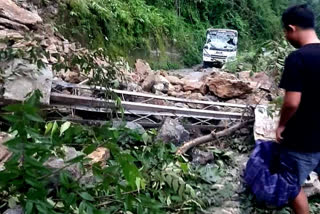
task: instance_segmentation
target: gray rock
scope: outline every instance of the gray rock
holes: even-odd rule
[[[129,84],[128,82],[127,89],[129,91],[142,92],[142,87],[135,83],[131,82]]]
[[[208,152],[200,150],[201,149],[194,148],[191,153],[192,157],[192,163],[197,164],[199,164],[204,165],[213,160],[214,160],[214,157],[213,152],[208,151]]]
[[[132,130],[136,130],[139,134],[144,134],[146,131],[145,130],[140,124],[133,122],[117,121],[113,121],[113,128],[125,127]]]
[[[3,98],[9,100],[24,101],[27,94],[39,88],[43,96],[40,101],[44,104],[49,104],[50,100],[51,87],[53,78],[52,70],[48,67],[40,69],[38,69],[37,65],[31,64],[28,61],[19,59],[12,60],[12,62],[2,66],[4,73],[5,82],[3,88],[4,86],[4,91]]]
[[[37,24],[42,22],[42,21],[41,17],[37,14],[24,9],[15,4],[13,1],[9,0],[1,0],[0,3],[0,8],[1,8],[0,12],[0,16],[15,22],[31,27],[35,27]]]
[[[160,140],[166,143],[168,143],[170,142],[178,146],[187,141],[190,139],[190,133],[182,126],[178,120],[179,119],[166,118],[162,126],[161,127],[157,136],[157,140]]]
[[[2,214],[24,214],[24,212],[22,208],[23,207],[18,206],[17,207],[9,209],[8,209]]]
[[[49,158],[43,165],[51,169],[59,169],[64,168],[67,164],[66,162],[75,158],[78,156],[82,155],[82,153],[77,151],[72,147],[64,147],[65,153],[65,157],[63,158],[54,157],[54,156]],[[73,164],[65,168],[66,171],[76,179],[80,178],[81,176],[81,172],[80,165],[78,164]]]

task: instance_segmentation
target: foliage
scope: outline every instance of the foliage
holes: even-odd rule
[[[208,199],[200,193],[210,189],[212,184],[216,183],[223,174],[223,166],[213,165],[208,168],[199,167],[195,168],[185,158],[175,156],[176,148],[172,145],[154,141],[155,131],[151,130],[141,135],[134,131],[124,128],[115,129],[107,124],[103,126],[90,128],[68,122],[61,123],[56,121],[46,122],[41,118],[38,106],[41,94],[36,90],[23,104],[10,105],[3,109],[7,112],[3,116],[11,125],[9,131],[13,137],[5,144],[12,153],[10,158],[5,164],[5,170],[0,171],[0,210],[20,203],[24,208],[26,213],[75,213],[79,214],[94,213],[193,213],[204,208],[208,205]],[[66,162],[65,167],[58,169],[51,169],[45,164],[48,159],[54,157],[63,158],[65,146],[73,146],[80,154],[76,157]],[[86,156],[98,147],[107,147],[111,152],[111,157],[103,167],[100,163],[90,165]],[[79,167],[81,175],[77,176],[71,175],[67,168],[72,166]],[[92,173],[94,183],[81,182],[82,178]],[[220,151],[214,152],[221,157],[228,157]]]
[[[281,37],[280,15],[284,8],[288,6],[289,0],[282,0],[278,1],[270,0],[231,0],[174,0],[130,0],[126,1],[114,0],[68,0],[62,7],[58,29],[70,38],[74,38],[84,44],[88,44],[92,48],[104,48],[109,55],[128,57],[133,54],[133,50],[142,50],[150,54],[150,50],[160,50],[159,61],[172,62],[172,59],[165,53],[166,51],[173,52],[175,48],[182,55],[182,62],[186,65],[192,65],[200,62],[206,29],[210,27],[219,28],[231,28],[239,31],[240,39],[240,46],[242,50],[250,48],[254,45],[271,39],[275,39]]]

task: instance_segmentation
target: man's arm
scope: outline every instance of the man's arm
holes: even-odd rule
[[[300,104],[301,100],[301,92],[296,92],[286,91],[284,99],[284,102],[282,107],[280,120],[279,125],[276,132],[277,141],[279,142],[282,140],[282,136],[281,135],[284,130],[286,125],[289,120],[296,112]]]

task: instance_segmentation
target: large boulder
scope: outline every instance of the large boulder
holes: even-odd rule
[[[183,87],[184,91],[200,92],[201,93],[204,95],[208,92],[207,89],[205,82],[206,78],[210,75],[208,73],[200,72],[193,72],[195,73],[190,73],[190,74],[185,76],[182,80],[184,84]]]
[[[7,19],[21,24],[32,28],[36,26],[37,24],[42,22],[42,21],[41,17],[37,14],[24,9],[15,4],[12,0],[1,0],[0,3],[0,17],[6,18]]]
[[[53,73],[50,67],[47,67],[39,69],[36,64],[31,64],[28,61],[20,59],[16,59],[11,62],[1,67],[4,71],[5,81],[3,87],[4,91],[3,98],[7,100],[21,101],[25,100],[26,95],[35,90],[38,89],[40,90],[43,96],[40,101],[45,104],[49,104],[50,98],[51,88],[53,76]]]
[[[244,81],[248,81],[253,89],[261,89],[266,91],[270,91],[274,83],[274,82],[266,73],[262,72],[257,73],[253,73],[250,71],[243,71],[238,73],[239,79]]]
[[[182,80],[175,76],[166,76],[166,79],[173,85],[183,85],[184,83]]]
[[[137,59],[135,65],[135,75],[136,73],[137,77],[133,79],[139,80],[137,81],[140,82],[144,81],[146,77],[150,74],[152,70],[150,66],[146,61],[139,59]]]
[[[251,87],[249,82],[243,81],[239,79],[234,75],[224,72],[215,72],[211,77],[207,78],[207,84],[209,88],[209,90],[217,96],[221,98],[225,98],[227,99],[239,97],[251,93],[254,89]]]
[[[145,79],[142,84],[142,88],[144,91],[151,92],[151,91],[155,93],[158,91],[167,93],[169,89],[170,82],[164,77],[158,73],[150,73]]]
[[[157,138],[157,140],[160,140],[166,143],[172,143],[176,145],[177,146],[181,145],[184,142],[188,141],[190,138],[190,134],[180,123],[178,119],[166,118],[158,133]]]

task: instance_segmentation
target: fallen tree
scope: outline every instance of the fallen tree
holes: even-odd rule
[[[221,137],[225,137],[231,135],[238,130],[248,125],[249,124],[254,122],[253,118],[252,120],[243,121],[238,123],[231,127],[222,131],[218,132],[217,133],[213,131],[208,135],[203,136],[190,141],[186,143],[177,150],[176,154],[179,155],[185,154],[188,150],[194,147],[202,144],[207,143],[211,141],[219,141],[217,140]]]

